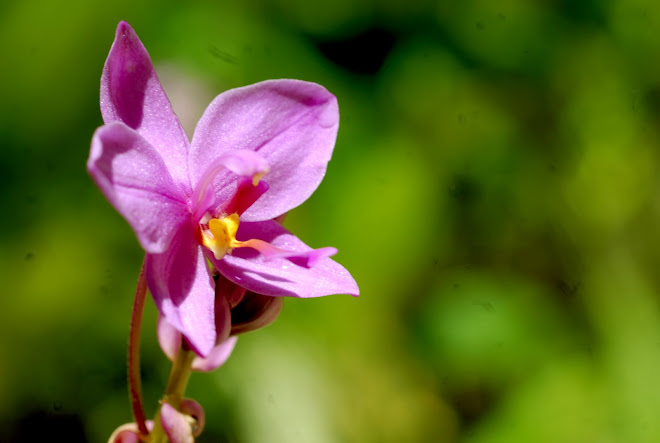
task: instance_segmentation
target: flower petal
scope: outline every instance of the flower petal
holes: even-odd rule
[[[268,189],[268,184],[262,180],[255,186],[254,181],[246,178],[242,178],[237,181],[235,192],[231,199],[225,200],[223,205],[218,207],[220,208],[222,213],[229,214],[237,213],[240,216],[262,196]]]
[[[232,323],[231,334],[235,335],[259,329],[267,326],[275,321],[279,315],[282,309],[283,303],[282,297],[267,296],[248,291],[245,295],[244,299],[231,311]]]
[[[315,297],[333,294],[344,294],[359,295],[359,290],[355,281],[344,267],[328,257],[319,258],[317,263],[311,268],[295,264],[295,259],[279,258],[267,258],[250,248],[239,248],[226,255],[220,260],[212,260],[217,269],[228,279],[252,292],[272,296]],[[302,255],[313,250],[275,221],[241,223],[237,235],[239,239],[253,238],[265,241],[279,248],[298,252]]]
[[[282,249],[274,246],[270,243],[257,239],[253,238],[246,241],[240,242],[242,247],[249,247],[258,251],[268,260],[276,258],[286,258],[301,266],[309,268],[315,266],[317,262],[323,258],[330,257],[334,255],[338,252],[336,248],[332,247],[325,247],[317,249],[313,249],[306,251],[295,251]]]
[[[128,222],[135,232],[142,247],[149,253],[161,253],[166,249],[177,230],[189,217],[186,199],[175,184],[165,163],[159,152],[135,131],[122,123],[116,122],[100,127],[94,134],[87,166],[90,174],[109,201]]]
[[[139,443],[144,440],[140,436],[138,426],[134,423],[128,423],[120,426],[113,432],[108,441],[108,443]],[[148,420],[146,423],[147,428],[150,432],[153,428],[154,424],[152,420]]]
[[[242,301],[246,293],[246,289],[233,283],[225,278],[222,274],[218,274],[215,278],[216,292],[216,298],[221,297],[227,300],[230,310],[232,309]]]
[[[161,417],[161,422],[170,443],[194,443],[193,431],[188,416],[176,410],[173,406],[166,402],[164,402],[161,407],[160,413]]]
[[[214,159],[206,168],[204,173],[196,183],[192,198],[194,207],[193,220],[197,221],[208,211],[216,212],[226,209],[219,206],[230,206],[240,192],[243,186],[247,177],[254,190],[247,191],[248,202],[249,206],[269,188],[266,184],[259,182],[260,178],[268,172],[269,166],[262,156],[253,151],[245,150],[227,152]],[[247,192],[243,190],[243,195]]]
[[[216,343],[216,329],[214,311],[214,286],[201,248],[195,241],[192,226],[185,224],[173,240],[169,249],[161,254],[148,254],[146,258],[146,277],[148,287],[160,312],[170,324],[185,336],[193,350],[201,356],[207,356]]]
[[[307,199],[318,186],[323,177],[335,143],[339,120],[338,108],[336,98],[319,84],[295,80],[271,80],[228,91],[220,95],[209,105],[196,127],[190,150],[191,180],[193,184],[199,183],[209,162],[229,151],[246,149],[258,152],[270,164],[270,172],[265,178],[271,188],[253,205],[248,209],[242,218],[248,221],[258,221],[271,219],[297,206]]]
[[[206,372],[212,371],[223,365],[231,354],[237,341],[237,337],[228,337],[231,326],[231,320],[228,307],[228,304],[224,303],[227,308],[226,317],[226,332],[222,334],[223,341],[212,348],[206,357],[195,356],[192,363],[192,369],[197,371]],[[166,321],[162,315],[159,315],[157,326],[157,334],[159,343],[163,351],[170,361],[174,361],[181,347],[182,341],[182,336],[180,332]],[[217,306],[216,307],[216,321],[219,316]]]
[[[160,152],[177,185],[181,186],[183,192],[190,192],[190,182],[188,174],[188,140],[163,90],[146,49],[131,26],[122,21],[118,25],[115,38],[103,70],[100,93],[101,111],[105,124],[119,120],[137,131]]]
[[[193,430],[193,434],[195,437],[199,436],[204,428],[205,424],[205,414],[203,409],[200,404],[193,400],[187,398],[183,398],[180,402],[180,406],[179,408],[182,413],[191,417],[195,421],[192,425]]]
[[[159,344],[163,352],[171,362],[175,360],[182,344],[182,336],[180,332],[168,322],[165,319],[164,315],[159,315],[157,322],[157,336]]]
[[[230,356],[237,342],[237,337],[233,336],[228,338],[223,342],[215,346],[205,358],[197,357],[193,360],[192,367],[193,370],[204,372],[209,372],[214,370],[223,365]]]

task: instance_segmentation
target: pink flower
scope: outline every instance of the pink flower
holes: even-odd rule
[[[180,400],[178,409],[167,402],[162,402],[160,413],[161,423],[170,443],[193,443],[195,438],[201,434],[205,424],[205,415],[201,406],[193,400],[184,398]],[[138,427],[135,423],[127,423],[117,428],[109,438],[108,443],[136,443],[147,441],[144,435],[140,435]],[[146,422],[147,429],[151,432],[154,427],[154,422],[150,420]]]
[[[226,338],[227,325],[217,325],[216,317],[230,319],[229,303],[215,304],[214,283],[207,261],[226,279],[250,292],[270,297],[287,296],[306,298],[342,293],[359,295],[358,286],[346,269],[328,257],[337,252],[334,248],[312,249],[273,220],[305,201],[321,182],[334,147],[339,119],[336,98],[320,85],[296,80],[271,80],[228,91],[216,97],[203,114],[189,142],[162,88],[146,50],[132,28],[121,21],[104,68],[101,83],[101,111],[105,124],[94,133],[87,167],[89,172],[108,200],[129,223],[146,253],[145,270],[148,287],[161,314],[167,322],[184,336],[193,350],[203,357],[208,356],[214,346]]]

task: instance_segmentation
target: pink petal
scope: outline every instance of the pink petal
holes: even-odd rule
[[[183,398],[180,402],[180,411],[184,414],[192,417],[196,422],[192,425],[193,429],[193,434],[196,438],[202,431],[205,425],[205,414],[203,409],[200,404],[193,400],[187,398]]]
[[[197,371],[208,372],[220,367],[229,357],[236,343],[236,339],[229,337],[230,332],[232,328],[230,309],[228,300],[222,296],[217,296],[215,301],[216,343],[206,357],[197,356],[193,359],[192,368]],[[159,343],[166,356],[173,362],[182,346],[182,334],[175,328],[161,315],[158,316],[157,333]]]
[[[196,128],[190,150],[191,181],[195,184],[201,181],[203,173],[211,161],[229,151],[244,149],[258,152],[270,164],[270,172],[264,177],[271,188],[241,217],[248,221],[256,221],[272,219],[297,206],[307,199],[318,186],[324,175],[334,147],[339,120],[336,98],[320,85],[296,80],[271,80],[244,87],[230,90],[220,95],[209,105]],[[227,182],[215,188],[220,193]]]
[[[269,243],[255,238],[242,242],[243,247],[249,247],[258,251],[268,260],[276,258],[286,258],[301,266],[309,268],[315,266],[317,262],[323,258],[334,256],[338,251],[333,247],[327,247],[305,251],[297,251],[287,250],[276,247]]]
[[[232,200],[231,196],[237,194],[244,179],[248,178],[252,187],[257,188],[249,193],[252,199],[250,204],[268,189],[267,185],[257,182],[259,178],[268,172],[269,167],[263,157],[254,151],[242,150],[235,150],[221,155],[208,164],[204,173],[196,183],[192,198],[194,209],[193,219],[197,221],[208,211],[216,213],[221,205],[227,206]],[[259,194],[253,196],[253,193]]]
[[[144,440],[140,440],[140,434],[137,425],[134,423],[128,423],[123,425],[122,425],[115,430],[109,438],[108,443],[139,443]],[[153,428],[154,423],[150,419],[146,423],[148,429],[150,432]]]
[[[230,309],[232,309],[242,301],[246,294],[246,289],[233,283],[225,278],[221,273],[215,278],[216,290],[216,298],[221,297],[226,299],[229,305]]]
[[[193,360],[192,369],[203,372],[210,372],[222,366],[230,356],[237,342],[237,337],[233,336],[230,337],[220,344],[215,346],[211,351],[206,358],[197,357]]]
[[[226,334],[223,342],[213,347],[206,357],[202,357],[196,356],[193,360],[191,369],[202,372],[209,372],[218,368],[224,364],[231,354],[237,341],[237,337],[227,337],[231,327],[231,323],[226,323],[229,327]],[[170,361],[174,361],[178,352],[181,347],[182,339],[181,333],[167,322],[162,316],[159,315],[157,333],[159,343],[163,351]]]
[[[100,127],[94,134],[87,166],[90,174],[109,201],[128,222],[135,232],[142,247],[149,253],[160,253],[167,249],[171,240],[181,225],[190,218],[186,199],[174,182],[160,153],[135,131],[122,123],[116,122]]]
[[[259,329],[269,325],[275,321],[281,312],[283,305],[283,301],[282,297],[267,296],[248,291],[241,303],[231,310],[232,320],[232,326],[231,333],[235,335]]]
[[[157,324],[157,335],[159,344],[162,350],[171,362],[175,360],[182,344],[182,336],[180,332],[168,322],[165,319],[162,315],[159,314]]]
[[[216,328],[214,314],[214,285],[207,266],[206,260],[194,237],[192,226],[185,223],[167,251],[161,254],[148,254],[146,260],[146,277],[148,287],[160,312],[170,324],[185,336],[194,351],[202,356],[208,355],[216,342]]]
[[[268,184],[262,180],[255,187],[252,179],[242,178],[237,181],[235,192],[231,199],[225,201],[223,206],[218,207],[220,208],[222,213],[229,214],[238,213],[236,214],[241,215],[261,197],[268,189]]]
[[[194,443],[193,431],[191,425],[187,416],[179,412],[170,404],[166,402],[162,404],[160,414],[163,427],[170,443]]]
[[[345,268],[330,258],[322,258],[311,268],[295,264],[295,259],[279,258],[268,259],[251,248],[239,248],[224,256],[222,260],[213,260],[214,265],[229,280],[255,293],[272,296],[315,297],[333,294],[344,294],[359,295],[359,290],[355,281]],[[253,238],[265,241],[279,248],[297,252],[302,254],[313,250],[275,221],[241,223],[237,235],[238,240]]]
[[[216,345],[222,343],[229,337],[231,329],[231,318],[230,307],[228,299],[218,294],[217,287],[216,285],[215,292],[215,318],[216,340]]]
[[[115,38],[103,70],[100,93],[101,111],[105,123],[120,121],[139,132],[146,140],[156,148],[163,158],[175,181],[184,191],[189,193],[191,188],[188,173],[188,140],[162,88],[147,51],[130,25],[123,21],[118,24]]]
[[[216,282],[215,312],[216,332],[216,344],[206,357],[195,357],[192,364],[192,368],[197,371],[208,372],[214,370],[222,365],[230,356],[236,343],[236,337],[229,337],[232,326],[232,322],[229,303],[228,299],[218,292],[219,287]]]

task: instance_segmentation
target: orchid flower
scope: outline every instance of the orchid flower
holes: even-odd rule
[[[109,201],[128,222],[145,252],[145,275],[148,288],[163,319],[184,337],[190,348],[202,358],[209,357],[214,347],[223,343],[231,331],[231,304],[216,300],[213,272],[247,292],[264,297],[315,297],[333,294],[359,295],[357,284],[345,268],[328,257],[337,252],[335,248],[312,249],[274,220],[304,202],[320,184],[334,148],[339,118],[336,98],[320,85],[296,80],[271,80],[227,91],[216,97],[205,111],[189,142],[162,88],[147,51],[132,28],[121,21],[102,73],[100,101],[104,124],[94,134],[87,166],[89,173]]]

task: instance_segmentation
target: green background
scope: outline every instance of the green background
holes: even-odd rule
[[[337,296],[304,300],[286,299],[281,317],[270,327],[242,336],[228,364],[210,374],[194,374],[187,393],[205,407],[208,425],[199,442],[660,442],[660,277],[658,166],[660,162],[660,3],[649,1],[338,0],[330,2],[248,0],[241,2],[59,2],[28,0],[0,4],[0,196],[0,441],[105,441],[115,427],[131,420],[125,380],[125,352],[132,298],[143,253],[131,231],[88,177],[85,168],[92,133],[102,122],[98,106],[99,78],[119,20],[130,22],[150,52],[162,82],[189,134],[207,104],[221,91],[271,78],[296,78],[321,83],[339,98],[341,122],[337,145],[324,182],[310,200],[290,213],[285,225],[313,247],[337,246],[337,260],[349,269],[360,285],[361,297]],[[145,401],[150,416],[164,387],[170,365],[155,342],[155,309],[150,301],[146,311],[142,358]]]

